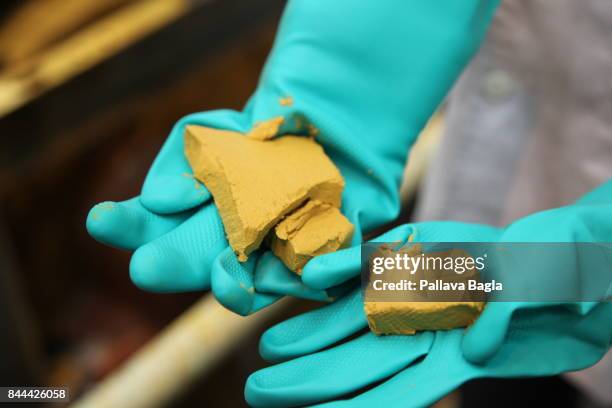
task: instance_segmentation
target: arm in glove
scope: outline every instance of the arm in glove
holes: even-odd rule
[[[552,375],[567,371],[578,370],[595,364],[607,351],[612,343],[612,305],[609,301],[560,303],[556,302],[494,302],[487,304],[482,315],[470,329],[419,333],[415,336],[393,336],[377,337],[369,333],[331,348],[327,348],[349,338],[367,326],[360,293],[356,290],[353,294],[320,309],[288,320],[270,329],[263,335],[260,346],[261,355],[268,360],[290,360],[255,373],[248,380],[245,393],[247,400],[254,406],[295,406],[337,399],[393,376],[390,380],[348,401],[336,401],[329,404],[356,407],[377,405],[394,406],[428,406],[469,379],[481,377],[507,377]],[[583,242],[612,242],[612,183],[607,183],[578,201],[575,205],[538,213],[514,223],[505,229],[451,222],[434,222],[400,226],[378,238],[380,242],[405,242],[410,235],[415,242]],[[359,274],[361,259],[358,246],[317,258],[310,262],[324,269],[334,283],[352,273]],[[529,283],[541,285],[556,278],[544,273]],[[588,274],[593,271],[574,270],[575,275]],[[612,271],[612,258],[609,265],[600,266]]]
[[[580,199],[573,205],[534,214],[507,226],[499,241],[506,242],[612,243],[612,181],[609,181]],[[551,260],[556,263],[561,261],[563,265],[539,269],[538,273],[528,275],[523,283],[524,287],[542,288],[546,285],[553,285],[561,291],[567,291],[569,285],[576,284],[575,290],[587,288],[588,294],[569,296],[578,300],[582,295],[586,301],[558,302],[568,310],[578,315],[585,315],[598,306],[597,300],[610,302],[612,293],[612,260],[607,253],[607,259],[597,257],[596,260],[581,259],[581,254],[588,255],[578,249],[573,253],[563,253],[563,259]],[[499,352],[514,317],[518,313],[523,313],[529,309],[534,313],[551,307],[551,302],[539,302],[537,300],[528,302],[494,302],[489,304],[475,323],[466,333],[463,343],[463,351],[466,358],[475,363],[485,362]],[[605,333],[607,327],[603,326],[598,329]],[[560,334],[571,335],[560,330]],[[561,286],[556,282],[561,281]]]
[[[376,1],[372,0],[355,1],[293,0],[287,5],[274,46],[255,92],[243,112],[217,111],[189,115],[177,123],[153,164],[144,184],[137,211],[158,214],[148,221],[165,219],[163,215],[189,211],[180,225],[163,233],[161,227],[151,227],[159,236],[151,233],[131,242],[140,241],[129,269],[138,286],[159,291],[200,290],[210,286],[221,303],[241,313],[252,313],[258,291],[286,293],[287,287],[308,292],[299,280],[274,260],[275,268],[260,268],[257,254],[249,265],[238,265],[224,242],[223,230],[207,190],[187,176],[191,171],[183,153],[183,133],[187,123],[246,132],[257,122],[280,116],[285,118],[281,133],[314,134],[346,179],[342,210],[356,227],[355,242],[360,242],[361,234],[391,220],[399,213],[398,186],[407,154],[415,138],[480,43],[498,1],[486,0],[407,2],[403,0]],[[136,234],[123,227],[140,221],[122,220],[131,212],[123,212],[118,222],[111,210],[102,217],[88,219],[88,229],[99,241],[122,247],[126,236]],[[290,106],[278,102],[289,97],[294,101]]]
[[[360,292],[356,290],[352,295],[314,311],[292,318],[269,329],[262,338],[260,348],[263,357],[270,359],[293,359],[261,370],[251,375],[246,383],[245,396],[250,405],[256,407],[290,407],[317,404],[328,407],[424,407],[429,406],[470,379],[485,377],[518,377],[554,375],[569,370],[577,370],[595,364],[608,350],[612,332],[609,322],[612,318],[612,303],[601,303],[587,315],[581,316],[561,306],[538,311],[524,310],[516,314],[508,328],[508,333],[495,356],[483,364],[473,364],[464,358],[461,348],[464,330],[425,332],[412,336],[377,336],[369,332],[346,342],[337,344],[366,326]],[[351,399],[341,400],[345,395],[354,393],[382,381],[383,382]],[[566,334],[581,333],[575,336]]]

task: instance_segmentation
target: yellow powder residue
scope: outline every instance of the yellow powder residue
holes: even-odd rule
[[[298,131],[301,130],[304,124],[302,118],[298,116],[296,116],[294,120],[295,127]]]
[[[308,132],[309,136],[313,137],[313,138],[317,136],[319,133],[319,129],[313,125],[311,124],[309,124],[308,127]]]
[[[262,141],[269,140],[273,138],[278,135],[280,127],[284,122],[284,118],[280,116],[261,122],[257,123],[253,128],[247,135],[251,139]]]
[[[91,216],[93,220],[97,221],[101,219],[101,212],[108,212],[113,210],[114,208],[114,203],[112,202],[104,202],[96,205],[92,210]]]
[[[285,107],[292,106],[294,102],[294,101],[292,97],[290,96],[285,96],[287,97],[283,97],[279,98],[279,104],[282,106],[287,106]]]

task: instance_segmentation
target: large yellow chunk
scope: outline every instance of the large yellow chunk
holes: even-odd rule
[[[196,178],[203,183],[211,193],[221,216],[229,243],[241,261],[245,261],[250,253],[259,247],[265,237],[283,218],[311,200],[336,208],[340,207],[344,181],[339,171],[317,143],[313,139],[299,136],[285,136],[269,140],[269,136],[249,137],[236,132],[197,126],[187,126],[185,134],[185,153]],[[266,133],[268,129],[263,127],[257,133]],[[270,127],[278,129],[277,125]]]

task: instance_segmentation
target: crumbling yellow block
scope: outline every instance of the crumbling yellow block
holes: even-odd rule
[[[193,170],[195,178],[202,182],[211,193],[221,216],[229,243],[241,261],[245,261],[250,253],[260,247],[264,239],[279,223],[278,232],[271,233],[271,245],[290,269],[299,268],[311,257],[327,250],[334,250],[346,242],[350,223],[339,212],[344,181],[340,173],[319,144],[311,138],[290,135],[274,138],[282,122],[282,117],[258,125],[247,137],[237,132],[197,126],[187,126],[185,134],[185,154]]]
[[[370,329],[376,334],[413,334],[417,331],[428,330],[445,330],[470,326],[484,309],[484,302],[372,302],[366,301],[364,307]]]
[[[308,260],[315,256],[335,251],[349,243],[353,233],[353,225],[341,213],[336,207],[312,199],[305,205],[289,215],[276,226],[270,240],[270,246],[273,252],[292,270],[299,274]]]
[[[449,291],[443,290],[423,290],[403,291],[398,295],[392,290],[380,293],[368,286],[365,291],[364,309],[371,331],[378,335],[391,334],[413,334],[418,331],[431,330],[446,330],[470,326],[484,309],[485,303],[483,297],[476,293],[470,293],[466,286]],[[419,258],[422,262],[417,269],[409,273],[399,270],[395,264],[382,275],[376,276],[370,275],[370,279],[380,279],[385,276],[387,282],[397,283],[409,277],[413,284],[423,279],[431,282],[467,284],[468,280],[479,280],[479,272],[474,268],[469,268],[460,274],[444,269],[443,263],[428,262],[427,260],[464,258],[469,257],[469,253],[461,249],[425,253],[421,244],[416,244],[393,249],[393,245],[382,245],[373,256],[393,259],[397,255]],[[432,268],[424,268],[428,264]]]

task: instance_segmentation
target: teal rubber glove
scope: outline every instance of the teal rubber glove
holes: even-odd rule
[[[285,294],[289,290],[312,297],[327,298],[335,296],[323,290],[311,291],[295,276],[265,254],[254,254],[252,262],[242,265],[236,263],[227,247],[220,252],[222,230],[207,191],[190,177],[191,170],[183,154],[183,136],[185,125],[194,124],[246,132],[257,122],[281,116],[286,120],[279,133],[313,134],[340,170],[346,181],[342,210],[356,227],[354,242],[360,242],[363,231],[369,231],[394,219],[399,212],[398,187],[408,152],[415,139],[481,41],[498,1],[482,0],[410,2],[391,0],[381,3],[374,0],[353,1],[293,0],[287,5],[274,46],[255,92],[243,112],[217,111],[189,115],[176,124],[153,164],[144,184],[140,199],[143,208],[158,215],[192,211],[180,226],[153,240],[133,239],[144,244],[135,252],[130,268],[131,276],[139,286],[156,291],[201,290],[209,286],[222,304],[243,314],[252,312],[259,292]],[[88,230],[98,240],[119,247],[129,234],[123,227],[139,221],[111,221],[115,228],[104,225],[110,216],[88,221]],[[293,104],[279,103],[291,97]],[[163,227],[149,227],[159,232]],[[259,257],[265,260],[261,269]]]
[[[206,205],[193,210],[167,215],[156,214],[144,208],[138,197],[121,203],[106,202],[96,205],[88,215],[87,228],[91,235],[101,242],[122,249],[135,250],[130,263],[130,277],[140,288],[160,292],[169,292],[210,289],[212,275],[217,276],[219,290],[227,306],[244,315],[255,312],[277,300],[280,295],[271,293],[239,290],[238,294],[248,293],[248,298],[235,298],[232,293],[222,292],[227,287],[232,288],[237,280],[251,288],[255,285],[252,279],[254,264],[265,265],[266,273],[287,274],[286,278],[275,278],[284,285],[281,290],[286,294],[321,301],[330,299],[333,290],[313,290],[307,287],[276,258],[270,253],[254,253],[246,263],[239,263],[228,246],[215,205]],[[239,276],[226,284],[221,280],[230,273]]]
[[[536,213],[509,225],[500,237],[501,242],[608,243],[612,242],[612,181],[608,181],[580,199],[573,205]],[[481,316],[467,332],[463,344],[463,351],[466,358],[474,363],[483,363],[498,353],[508,332],[514,315],[526,309],[544,309],[550,307],[550,302],[531,301],[529,302],[493,302],[487,305]],[[605,268],[605,265],[592,265],[593,261],[580,262],[580,250],[572,254],[566,254],[565,264],[574,268],[541,268],[538,274],[530,274],[524,283],[525,287],[542,287],[546,285],[553,285],[556,280],[576,283],[577,288],[593,286],[593,283],[607,285],[597,290],[590,290],[589,301],[596,293],[600,301],[612,301],[612,259],[607,259],[607,277],[597,273],[592,268]],[[563,306],[574,311],[578,315],[586,314],[598,305],[596,301],[586,302],[564,302]]]
[[[468,380],[483,377],[521,377],[553,375],[570,370],[578,370],[595,364],[608,350],[612,339],[612,303],[601,303],[585,316],[578,315],[560,306],[551,307],[538,311],[524,310],[516,314],[508,329],[508,334],[495,357],[480,365],[472,364],[462,355],[463,330],[425,332],[412,336],[387,336],[377,337],[369,332],[345,343],[326,349],[343,337],[356,332],[365,322],[359,290],[352,295],[314,311],[295,317],[269,329],[262,338],[261,350],[264,357],[297,358],[261,370],[251,375],[247,381],[245,395],[247,402],[254,407],[288,407],[308,405],[330,400],[321,407],[422,407],[429,406]],[[338,400],[346,395],[380,382],[385,381],[349,400]],[[570,332],[582,334],[568,337]]]
[[[319,402],[354,391],[394,374],[416,359],[426,354],[433,338],[432,332],[417,336],[393,336],[377,337],[369,333],[330,350],[304,357],[308,363],[312,357],[313,365],[305,372],[299,359],[262,370],[249,377],[245,393],[247,400],[252,406],[294,406]],[[274,361],[288,359],[319,351],[354,335],[367,327],[360,291],[357,290],[330,305],[283,322],[265,332],[260,342],[260,353],[265,359]],[[455,241],[470,242],[495,241],[501,233],[499,229],[480,225],[449,222],[435,222],[400,226],[376,238],[373,242],[406,242],[410,236],[416,242]],[[326,264],[330,274],[345,273],[347,267],[360,270],[361,255],[358,247],[352,247],[332,254],[316,258],[326,259]],[[332,373],[337,368],[346,374],[337,377]],[[328,352],[335,356],[331,362],[327,360]],[[359,370],[360,364],[364,364],[368,369]],[[407,349],[414,352],[404,353]],[[354,377],[349,376],[355,370]]]
[[[386,383],[350,401],[348,406],[367,406],[375,401],[390,406],[423,406],[433,402],[469,379],[484,376],[506,377],[555,374],[591,366],[604,355],[612,342],[612,305],[608,288],[608,301],[592,302],[489,302],[482,315],[470,329],[447,332],[424,333],[411,337],[402,336],[376,337],[370,333],[328,350],[317,352],[352,336],[367,325],[359,292],[318,310],[286,321],[267,331],[262,338],[260,348],[261,355],[269,360],[297,359],[259,371],[248,379],[245,394],[247,399],[253,406],[291,406],[315,403],[339,397],[394,375],[416,360],[428,354],[424,361],[402,372]],[[584,197],[574,205],[535,214],[511,225],[505,229],[451,222],[434,222],[400,226],[378,238],[379,242],[405,242],[411,235],[414,242],[612,242],[612,182],[608,182]],[[359,248],[355,247],[316,258],[310,263],[319,263],[334,282],[359,273],[361,260]],[[555,278],[543,272],[541,277],[526,281],[539,286]],[[576,270],[576,274],[591,274],[591,270],[584,271]]]

